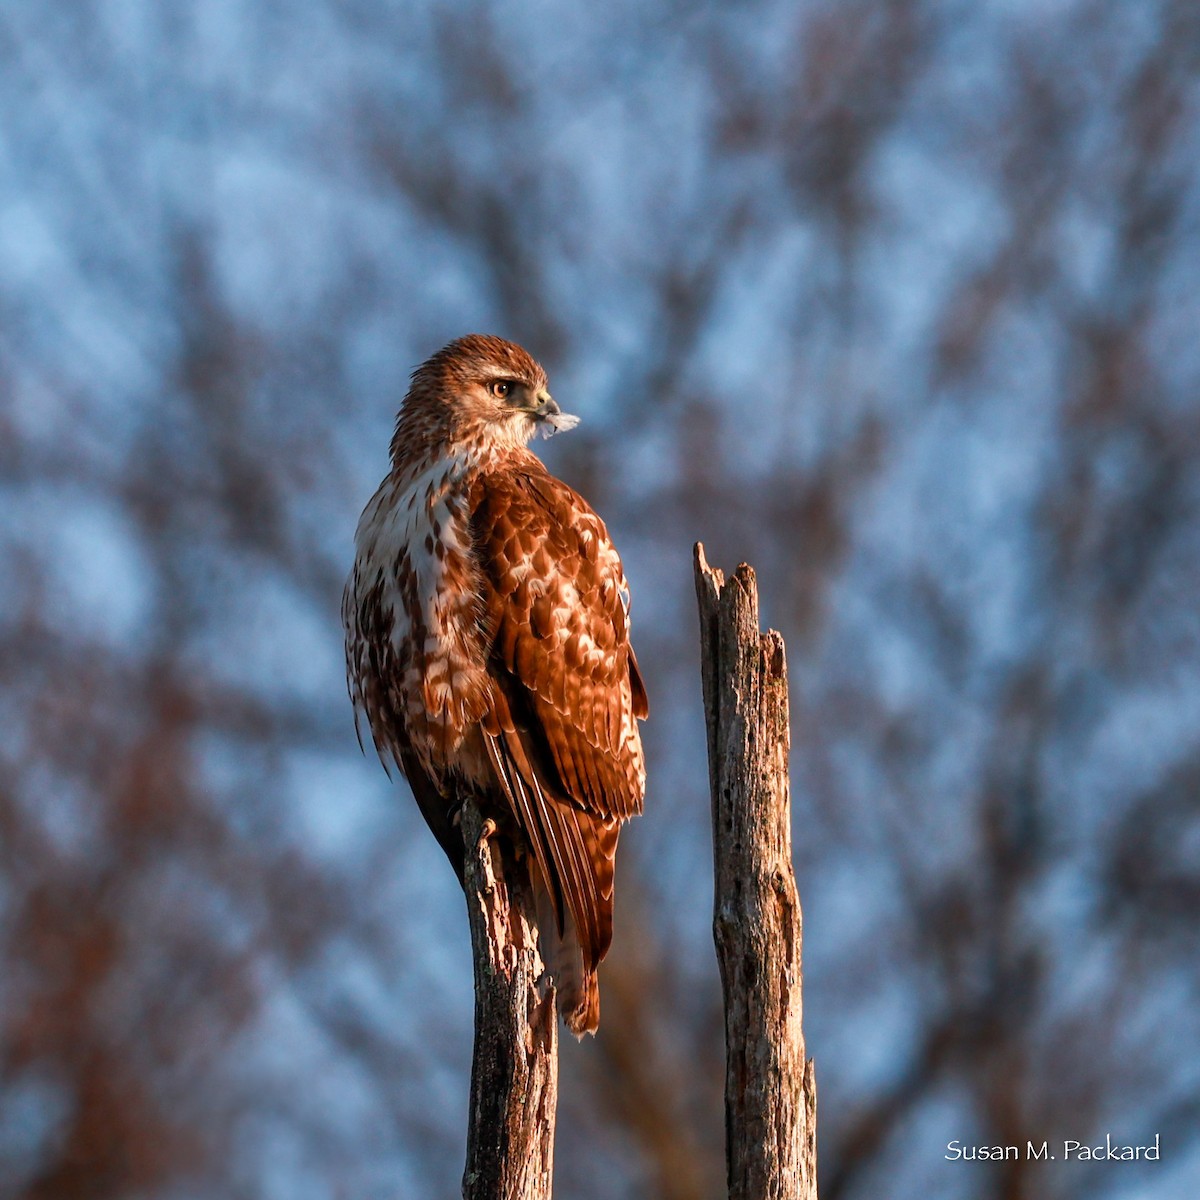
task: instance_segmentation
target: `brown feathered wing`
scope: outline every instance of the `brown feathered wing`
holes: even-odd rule
[[[472,532],[483,577],[485,618],[490,645],[491,706],[483,721],[484,740],[497,783],[526,836],[564,943],[555,963],[563,1018],[576,1034],[594,1030],[598,1021],[597,967],[610,945],[612,934],[613,865],[620,822],[642,810],[645,776],[637,719],[647,714],[646,696],[628,636],[627,594],[622,568],[602,521],[572,489],[542,471],[509,469],[484,474],[472,492]]]

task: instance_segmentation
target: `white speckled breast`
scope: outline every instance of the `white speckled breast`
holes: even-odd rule
[[[356,559],[344,605],[352,695],[366,711],[378,747],[397,759],[401,744],[413,748],[425,770],[440,780],[451,769],[475,776],[477,754],[463,743],[486,709],[485,652],[480,635],[479,586],[471,549],[466,496],[470,476],[478,467],[478,454],[464,453],[438,462],[407,480],[386,479],[362,515],[356,534]],[[371,646],[386,659],[371,662]],[[386,685],[386,696],[372,694]]]

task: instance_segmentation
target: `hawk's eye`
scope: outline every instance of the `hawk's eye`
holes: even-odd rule
[[[512,385],[510,381],[504,380],[493,380],[489,386],[490,393],[497,399],[504,399],[508,398],[512,390]]]

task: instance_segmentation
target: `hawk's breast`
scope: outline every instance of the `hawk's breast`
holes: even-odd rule
[[[351,694],[367,715],[377,749],[399,762],[400,749],[410,747],[424,769],[437,780],[449,770],[474,765],[462,761],[466,741],[487,707],[486,653],[481,638],[480,588],[472,555],[466,485],[478,465],[475,455],[463,454],[437,461],[405,480],[387,479],[365,509],[356,534],[356,560],[343,600]]]

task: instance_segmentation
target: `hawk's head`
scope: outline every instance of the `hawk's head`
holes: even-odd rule
[[[412,383],[399,414],[392,450],[393,460],[431,439],[452,444],[475,441],[503,448],[525,445],[539,431],[545,436],[575,427],[578,417],[563,413],[548,391],[545,371],[522,347],[494,336],[471,334],[450,343],[427,359],[413,374]]]

